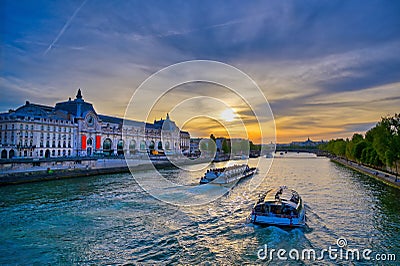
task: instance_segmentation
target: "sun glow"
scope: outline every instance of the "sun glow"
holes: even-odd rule
[[[227,109],[226,109],[222,112],[220,116],[221,116],[222,119],[228,122],[232,122],[235,118],[235,114],[233,110],[229,108]]]

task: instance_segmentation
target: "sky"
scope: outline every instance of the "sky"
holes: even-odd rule
[[[37,103],[51,105],[75,96],[77,89],[81,88],[85,100],[94,104],[97,113],[123,117],[130,99],[139,86],[151,75],[168,66],[189,60],[212,60],[232,65],[245,73],[255,81],[267,99],[259,99],[258,106],[270,104],[275,119],[277,139],[279,143],[310,139],[315,140],[351,137],[354,132],[364,133],[384,116],[400,113],[400,1],[317,0],[313,1],[111,1],[95,0],[47,1],[14,1],[2,0],[0,4],[0,112],[23,105],[26,100]],[[170,117],[194,136],[206,136],[212,133],[224,135],[224,131],[217,118],[195,117],[197,113],[217,112],[221,121],[229,123],[226,110],[233,110],[235,121],[251,115],[251,108],[225,88],[220,88],[214,84],[194,84],[176,88],[155,106],[148,121],[163,116],[174,108],[167,99],[182,99],[202,95],[197,102]],[[253,140],[259,142],[259,136],[253,132],[255,120],[244,119]],[[146,101],[140,101],[135,109],[142,110],[150,107]],[[209,99],[205,101],[207,96],[222,100],[221,106]],[[250,89],[248,95],[255,95]]]

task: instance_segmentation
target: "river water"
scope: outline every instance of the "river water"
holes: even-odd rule
[[[325,158],[318,158],[307,155],[294,154],[274,159],[269,173],[257,189],[250,191],[248,185],[252,178],[244,180],[223,196],[207,204],[185,207],[171,205],[158,200],[142,189],[130,174],[120,174],[52,181],[3,187],[0,188],[0,264],[12,265],[117,264],[151,265],[156,264],[213,265],[276,264],[321,265],[375,265],[384,263],[376,260],[377,254],[384,258],[394,254],[397,260],[385,264],[399,265],[400,261],[400,191],[385,185],[369,177],[336,164]],[[285,185],[298,191],[305,203],[308,227],[301,229],[283,229],[275,227],[258,227],[245,222],[259,193],[280,185]],[[337,244],[339,238],[348,242],[343,249],[372,250],[368,257],[350,261],[336,253],[330,257],[325,254],[323,260],[316,261],[312,257],[301,259],[301,252],[305,249],[314,249],[318,258],[323,249],[334,248],[341,250]],[[172,169],[159,170],[166,178],[179,184],[196,184],[199,179],[198,173]],[[265,257],[265,247],[269,253],[273,249],[285,249],[288,260],[280,260],[276,253]],[[150,172],[136,173],[135,178],[151,180]],[[294,258],[288,257],[289,252],[294,249],[299,252],[299,259]],[[225,163],[219,163],[212,166],[217,168]],[[269,160],[264,158],[260,167]],[[255,159],[250,159],[250,164],[255,163]]]

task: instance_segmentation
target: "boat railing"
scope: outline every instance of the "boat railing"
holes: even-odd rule
[[[299,216],[298,215],[294,215],[278,214],[269,213],[257,212],[252,213],[255,214],[257,216],[264,216],[280,218],[299,218]]]

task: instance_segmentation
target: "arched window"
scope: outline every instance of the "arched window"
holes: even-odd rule
[[[162,144],[162,143],[160,140],[158,143],[158,150],[162,150],[163,149]]]
[[[92,146],[93,142],[93,139],[92,138],[88,138],[87,141],[87,146]]]
[[[140,150],[146,150],[146,144],[144,140],[143,139],[140,143]]]
[[[123,155],[124,153],[124,141],[121,139],[120,139],[117,144],[117,154],[119,155]]]
[[[7,152],[4,148],[1,153],[1,158],[3,159],[7,159]]]
[[[12,159],[14,157],[15,153],[13,149],[12,148],[9,152],[9,158]]]
[[[130,153],[131,154],[135,153],[136,147],[136,142],[135,140],[131,140],[129,145],[129,149]]]
[[[151,141],[149,145],[149,149],[152,150],[154,150],[155,146],[155,142],[153,141]]]
[[[165,149],[169,150],[170,149],[170,145],[168,141],[165,143]]]
[[[112,151],[112,143],[111,139],[108,138],[104,140],[103,145],[103,153],[107,155],[111,155]]]

